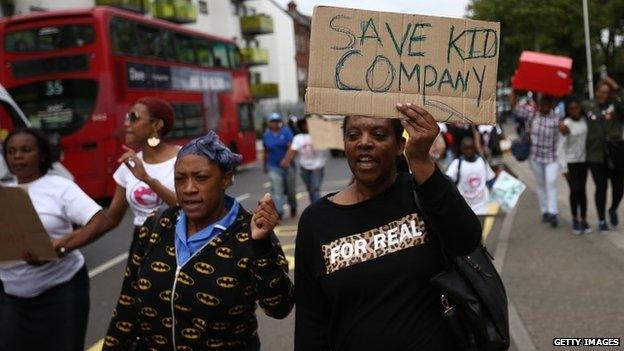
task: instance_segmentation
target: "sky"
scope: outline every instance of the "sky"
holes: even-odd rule
[[[298,9],[302,14],[312,15],[313,7],[317,5],[324,5],[383,11],[419,14],[461,18],[465,16],[468,0],[295,0]],[[285,8],[290,0],[275,0]]]

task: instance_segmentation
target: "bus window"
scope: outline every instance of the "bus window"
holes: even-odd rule
[[[231,44],[227,44],[229,56],[230,68],[235,69],[240,69],[241,67],[241,60],[240,53],[238,49],[235,45]]]
[[[193,45],[192,38],[188,36],[179,34],[175,34],[175,41],[177,48],[177,57],[178,61],[185,63],[195,63],[195,55]]]
[[[5,39],[5,52],[11,52],[38,51],[48,51],[83,46],[94,42],[94,33],[92,25],[67,25],[65,26],[53,26],[15,32],[6,34]]]
[[[160,29],[146,26],[138,24],[137,27],[137,37],[139,41],[139,53],[142,56],[159,57],[161,53],[157,45],[157,40],[160,35]]]
[[[215,67],[222,67],[227,68],[228,66],[228,51],[227,44],[223,43],[212,43],[212,49],[214,56],[214,61]]]
[[[199,136],[204,134],[204,127],[201,112],[201,104],[187,103],[185,104],[173,104],[175,115],[175,120],[174,129],[169,134],[168,139],[191,137]]]
[[[254,131],[253,121],[252,104],[238,104],[238,114],[240,130],[243,131]]]
[[[210,67],[214,66],[214,60],[212,50],[208,42],[200,39],[195,39],[195,46],[197,58],[198,63],[203,66]]]
[[[117,18],[113,18],[110,23],[110,37],[112,41],[113,51],[117,54],[138,55],[138,49],[139,47],[137,41],[134,23],[125,19]]]
[[[67,135],[81,128],[90,117],[94,107],[98,86],[96,81],[84,79],[68,79],[64,80],[50,80],[33,83],[11,89],[10,93],[29,119],[33,127],[39,128],[48,132],[55,132],[61,135]]]
[[[167,31],[163,30],[156,38],[156,42],[155,45],[157,49],[157,57],[163,58],[171,60],[177,60],[174,43],[174,35],[171,31]]]

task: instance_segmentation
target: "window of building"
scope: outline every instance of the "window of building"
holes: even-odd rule
[[[241,9],[241,4],[236,0],[231,0],[230,3],[232,14],[237,16],[240,15]]]
[[[207,2],[203,0],[198,1],[199,13],[204,14],[209,14]]]

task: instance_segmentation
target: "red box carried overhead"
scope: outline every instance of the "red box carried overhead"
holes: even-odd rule
[[[520,57],[519,65],[512,79],[512,87],[517,90],[525,90],[557,96],[562,96],[572,92],[572,80],[571,75],[572,59],[568,57],[560,56],[528,51],[523,51]]]

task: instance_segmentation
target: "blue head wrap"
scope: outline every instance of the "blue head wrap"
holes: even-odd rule
[[[207,135],[194,139],[181,148],[177,156],[177,161],[187,155],[197,155],[205,157],[214,162],[217,163],[221,170],[225,172],[231,171],[232,169],[242,161],[242,156],[233,152],[221,142],[217,134],[211,130]]]

